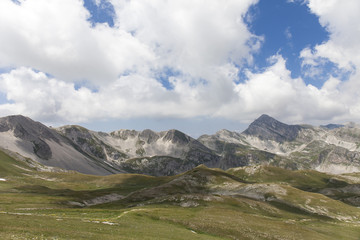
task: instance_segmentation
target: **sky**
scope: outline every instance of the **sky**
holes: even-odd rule
[[[78,124],[93,130],[107,132],[120,129],[152,129],[158,131],[176,128],[194,137],[204,134],[212,134],[221,129],[241,131],[263,113],[289,124],[306,123],[317,125],[331,123],[360,122],[360,40],[360,20],[360,1],[352,0],[185,0],[0,0],[0,116],[21,114],[51,126]]]

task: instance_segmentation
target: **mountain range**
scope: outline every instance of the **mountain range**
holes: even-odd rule
[[[333,124],[316,127],[308,125],[286,125],[265,114],[256,119],[243,133],[221,130],[212,135],[204,135],[195,139],[177,130],[158,132],[150,131],[119,130],[109,133],[91,131],[80,126],[67,126],[52,128],[23,116],[8,116],[0,119],[0,239],[214,239],[359,239],[360,209],[359,135],[360,129],[356,124],[351,123],[343,125]]]
[[[344,125],[332,124],[324,126],[298,125],[288,125],[264,114],[251,123],[247,129],[241,133],[225,130],[221,130],[212,135],[203,135],[195,139],[178,130],[172,130],[157,132],[148,129],[143,131],[127,130],[119,130],[108,133],[92,131],[78,125],[71,125],[54,128],[48,127],[27,117],[19,115],[0,118],[0,148],[20,155],[45,165],[88,174],[103,175],[118,173],[138,173],[157,176],[166,176],[178,174],[192,169],[201,164],[213,168],[220,168],[224,170],[231,168],[255,165],[270,165],[293,170],[304,169],[313,169],[324,172],[333,173],[347,173],[360,171],[360,127],[352,122]]]

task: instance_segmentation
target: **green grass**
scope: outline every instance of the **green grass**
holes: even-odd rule
[[[0,151],[0,158],[1,162],[0,167],[0,177],[6,177],[11,176],[9,177],[20,176],[28,171],[32,171],[33,169],[29,167],[29,165],[25,163],[27,162],[17,161],[2,151]]]
[[[135,212],[126,214],[119,218],[124,211],[99,211],[93,210],[75,211],[68,210],[65,212],[59,211],[51,211],[51,213],[27,215],[1,214],[0,227],[0,236],[4,239],[93,239],[218,239],[220,238],[202,233],[198,234],[194,233],[188,228],[182,225],[166,221],[161,221],[155,218],[144,216]]]
[[[359,209],[316,193],[302,191],[308,189],[318,189],[333,184],[340,186],[343,182],[328,182],[332,176],[312,171],[291,171],[273,167],[265,168],[258,174],[249,174],[240,169],[225,172],[218,169],[211,169],[201,166],[180,175],[169,177],[156,177],[134,174],[124,174],[105,176],[94,176],[71,172],[40,172],[28,166],[27,162],[11,157],[0,150],[0,177],[8,180],[0,183],[0,239],[170,239],[338,239],[359,239],[360,233],[359,220],[346,222],[337,220],[332,216],[360,216]],[[212,193],[211,187],[225,188],[229,185],[236,183],[240,186],[246,186],[252,182],[277,184],[286,190],[286,195],[274,193],[268,194],[276,200],[260,201],[239,195],[221,195]],[[127,196],[124,200],[83,208],[71,205],[69,201],[80,201],[114,193]],[[315,208],[326,207],[329,212],[319,215],[310,213],[305,205]],[[191,200],[199,204],[195,207],[181,207],[180,204]]]
[[[294,171],[277,167],[271,166],[256,166],[252,167],[230,169],[227,172],[245,181],[258,183],[263,182],[272,182],[279,183],[284,182],[296,188],[307,191],[312,191],[314,192],[324,188],[343,187],[347,185],[346,181],[336,180],[333,175],[328,174],[319,172],[312,170],[300,170]],[[258,168],[254,173],[250,173],[251,168],[255,169]]]

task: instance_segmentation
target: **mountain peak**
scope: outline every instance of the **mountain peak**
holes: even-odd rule
[[[47,144],[45,140],[52,140],[55,142],[59,142],[55,131],[50,129],[46,126],[27,117],[20,115],[13,115],[1,118],[0,119],[0,132],[5,132],[12,131],[13,136],[17,138],[19,142],[24,141],[32,144],[33,146],[32,150],[39,158],[49,160],[52,156],[52,152],[49,145]]]
[[[191,137],[178,130],[174,129],[170,129],[172,130],[168,130],[163,138],[165,140],[173,142],[171,143],[187,144],[191,141]]]
[[[278,121],[276,119],[266,114],[263,114],[254,121],[266,121],[270,120],[275,121],[273,120]]]
[[[326,125],[321,125],[320,127],[331,130],[334,129],[340,128],[345,126],[346,125],[338,124],[328,124]]]
[[[269,116],[270,115],[263,114],[252,123],[249,126],[243,133],[246,135],[249,135],[257,137],[263,140],[273,140],[279,142],[291,141],[295,140],[298,134],[302,127],[298,125],[288,125],[277,120]]]
[[[29,121],[34,122],[33,120],[28,117],[21,115],[11,115],[9,116],[8,116],[0,118],[0,121],[3,122],[18,122]]]
[[[29,134],[34,135],[44,135],[48,134],[48,138],[52,136],[53,135],[48,133],[48,127],[39,122],[37,122],[28,117],[26,117],[22,115],[12,115],[6,117],[0,118],[0,132],[4,132],[6,131],[13,130],[18,137]]]

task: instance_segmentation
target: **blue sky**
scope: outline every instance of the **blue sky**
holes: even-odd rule
[[[358,1],[292,0],[250,0],[242,1],[230,0],[226,2],[216,0],[176,1],[155,0],[150,2],[139,0],[128,1],[98,0],[64,0],[61,4],[56,1],[37,0],[17,1],[6,0],[0,3],[0,32],[3,36],[0,41],[0,115],[22,114],[54,126],[66,124],[81,124],[93,130],[109,131],[122,128],[163,130],[175,128],[197,137],[202,133],[213,133],[222,128],[240,131],[263,112],[288,123],[300,123],[325,124],[331,122],[360,121],[360,97],[356,90],[359,85],[359,75],[357,69],[360,65],[359,54],[360,44],[355,40],[360,36],[357,18],[360,8]]]
[[[303,76],[301,68],[300,52],[306,47],[312,48],[316,45],[328,40],[328,32],[320,25],[318,17],[311,13],[305,4],[297,2],[292,3],[282,0],[276,0],[268,1],[264,0],[250,8],[248,15],[252,16],[252,21],[248,23],[249,28],[257,35],[264,36],[265,40],[259,53],[255,55],[255,65],[262,69],[270,65],[265,61],[274,54],[281,54],[287,61],[286,66],[291,72],[292,77],[296,77]],[[319,86],[319,84],[312,79],[307,79],[309,83],[313,83]]]

